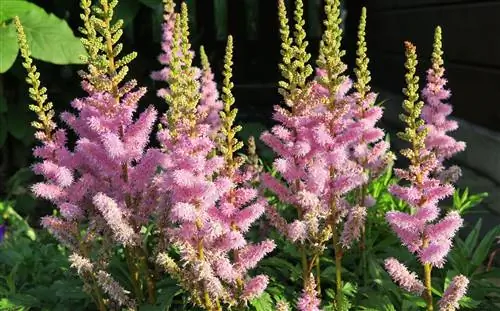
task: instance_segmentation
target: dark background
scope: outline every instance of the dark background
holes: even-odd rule
[[[343,59],[353,70],[357,26],[362,5],[366,5],[368,10],[368,23],[367,36],[371,70],[375,89],[400,93],[404,82],[403,41],[410,40],[417,45],[420,58],[420,74],[423,80],[424,70],[429,67],[434,27],[440,24],[443,28],[445,61],[450,86],[453,92],[454,115],[479,125],[495,130],[500,130],[500,106],[497,102],[500,95],[500,42],[497,37],[500,29],[500,1],[460,0],[389,0],[363,1],[349,0],[343,2],[347,12],[343,45],[348,54]],[[205,46],[217,79],[220,80],[226,34],[233,34],[235,41],[234,77],[236,104],[240,111],[239,116],[240,122],[267,125],[271,124],[272,106],[281,102],[275,86],[280,77],[277,65],[280,61],[277,5],[275,0],[189,0],[193,48],[197,51],[201,43]],[[150,72],[162,68],[156,59],[160,52],[161,16],[161,0],[121,0],[117,15],[125,19],[126,25],[123,41],[125,46],[124,53],[134,50],[140,55],[130,66],[129,78],[134,78],[150,90],[140,105],[153,104],[161,110],[167,107],[155,94],[161,83],[154,83],[149,77]],[[28,110],[27,85],[22,81],[25,74],[18,58],[13,68],[0,77],[4,95],[7,99],[10,115],[16,115],[14,122],[27,125],[22,143],[10,136],[0,153],[0,180],[13,174],[18,168],[28,166],[31,162],[32,131],[27,124],[36,117]],[[83,67],[78,65],[59,66],[35,61],[41,72],[42,83],[48,87],[50,99],[54,101],[58,111],[69,109],[71,99],[84,95],[79,85],[79,78],[76,72]],[[316,58],[321,31],[321,22],[324,17],[321,0],[304,0],[306,25],[308,31],[313,65]],[[62,18],[66,19],[77,35],[80,9],[78,0],[36,0],[35,3]],[[288,1],[290,14],[293,9],[293,1]],[[4,188],[0,182],[0,195]],[[396,101],[389,105],[400,105]]]

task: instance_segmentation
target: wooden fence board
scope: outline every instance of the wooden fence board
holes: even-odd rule
[[[448,63],[446,66],[446,76],[449,81],[449,86],[452,92],[451,104],[454,106],[454,114],[459,117],[494,130],[500,130],[500,105],[498,104],[500,96],[500,70],[494,69],[486,69],[478,67],[453,64]],[[380,88],[400,93],[404,83],[404,59],[403,55],[382,53],[383,54],[371,54],[371,66],[374,85]],[[429,66],[429,62],[421,62],[419,65],[420,84],[421,90],[425,82],[424,72]]]
[[[430,56],[432,48],[433,33],[435,26],[441,25],[443,29],[443,40],[446,59],[455,62],[500,67],[500,41],[497,36],[500,31],[500,3],[442,8],[435,8],[401,11],[368,13],[368,24],[367,37],[369,49],[386,52],[401,52],[403,40],[409,40],[416,44],[422,55]]]
[[[429,6],[440,5],[461,4],[474,2],[476,3],[482,1],[474,0],[383,0],[379,1],[366,1],[366,7],[371,8],[378,10],[387,9],[398,9],[405,8]],[[487,2],[486,0],[482,2]]]

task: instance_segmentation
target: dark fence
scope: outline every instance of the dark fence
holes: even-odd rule
[[[500,98],[500,42],[498,35],[500,28],[500,1],[463,0],[385,0],[381,1],[365,1],[369,11],[368,32],[368,45],[371,58],[375,85],[399,93],[403,84],[403,40],[413,41],[417,46],[421,62],[421,77],[424,78],[424,69],[428,67],[432,49],[433,29],[440,24],[443,29],[445,61],[449,83],[453,93],[452,102],[456,116],[495,130],[500,130],[500,107],[498,103]]]

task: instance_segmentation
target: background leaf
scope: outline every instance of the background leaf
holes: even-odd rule
[[[6,72],[13,64],[17,56],[18,52],[18,47],[15,27],[12,23],[7,25],[0,25],[0,73]]]
[[[24,0],[1,0],[0,11],[0,22],[3,22],[13,18],[15,15],[19,16],[28,11],[35,9],[41,9],[34,4]]]
[[[47,14],[43,9],[37,8],[29,11],[19,16],[23,25],[33,57],[38,59],[56,64],[82,64],[81,55],[86,55],[86,52],[79,38],[75,37],[72,31],[66,22],[52,14]]]

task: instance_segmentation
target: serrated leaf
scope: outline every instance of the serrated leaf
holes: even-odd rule
[[[250,303],[255,309],[257,311],[264,311],[273,310],[274,307],[272,298],[271,297],[267,292],[264,292],[261,296],[257,298],[252,300]]]
[[[65,20],[60,19],[54,15],[46,13],[42,8],[35,8],[31,10],[19,16],[19,17],[24,28],[33,58],[56,64],[82,64],[83,62],[79,57],[87,54],[79,38],[75,37],[71,29]]]
[[[18,47],[15,27],[12,23],[8,25],[0,25],[0,73],[3,73],[10,69],[14,62],[17,56],[18,52]]]

